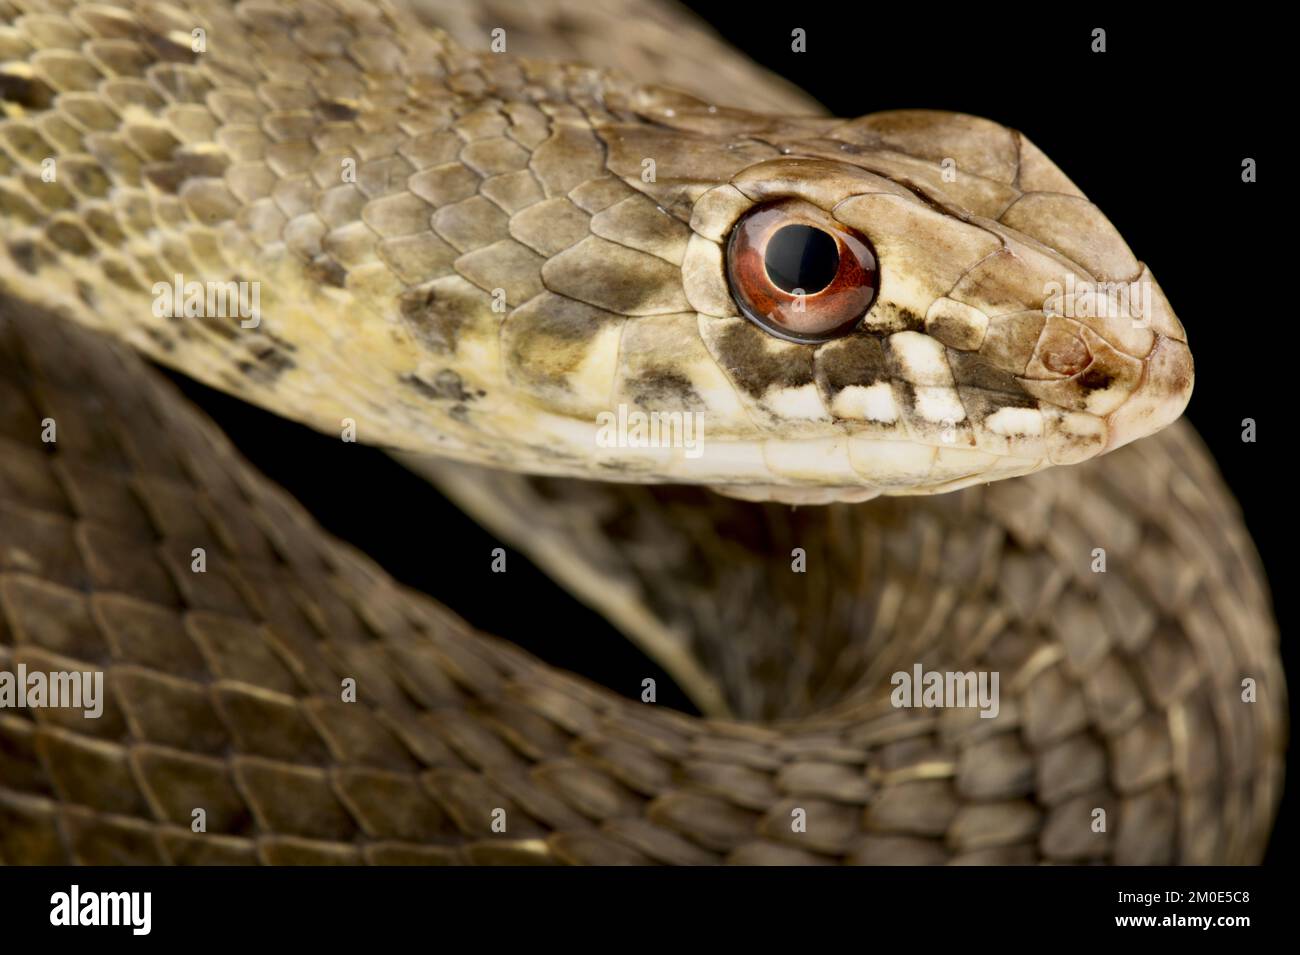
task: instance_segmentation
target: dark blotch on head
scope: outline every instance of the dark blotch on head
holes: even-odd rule
[[[642,408],[671,411],[703,411],[706,406],[689,379],[676,372],[656,369],[646,372],[628,382],[627,387],[632,400]]]
[[[724,370],[738,386],[754,397],[760,397],[771,387],[788,388],[806,385],[813,381],[813,348],[794,346],[772,352],[768,351],[769,335],[749,321],[742,321],[729,326],[717,339],[717,357]]]
[[[1106,390],[1114,381],[1114,376],[1099,368],[1094,367],[1087,370],[1079,376],[1078,381],[1081,387],[1088,391]]]
[[[1026,393],[1012,374],[992,366],[977,354],[953,349],[947,349],[948,362],[963,405],[970,420],[979,423],[1003,408],[1037,408],[1038,401]]]
[[[973,388],[1005,394],[1005,407],[1037,407],[1037,401],[1026,393],[1014,375],[990,364],[975,353],[946,348],[946,355],[955,383],[960,389]]]
[[[817,381],[820,388],[830,401],[843,389],[850,386],[869,386],[890,377],[882,345],[879,339],[867,334],[858,334],[826,344],[818,350],[816,360]]]
[[[889,302],[876,301],[869,312],[867,321],[870,331],[877,334],[886,335],[904,331],[924,332],[924,318],[911,309]]]

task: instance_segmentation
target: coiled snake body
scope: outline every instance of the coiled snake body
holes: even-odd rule
[[[626,863],[1255,862],[1263,852],[1281,780],[1285,695],[1267,594],[1252,546],[1207,453],[1178,417],[1192,386],[1186,337],[1149,273],[1067,178],[1020,134],[972,117],[918,111],[826,120],[796,92],[737,59],[680,13],[558,4],[555,18],[453,3],[0,1],[0,671],[103,671],[107,693],[100,719],[62,708],[0,709],[0,859],[7,862]],[[605,614],[671,671],[707,715],[697,719],[586,684],[470,627],[325,534],[146,365],[139,353],[310,426],[385,446]],[[856,332],[820,345],[781,341],[740,315],[727,281],[726,237],[751,207],[794,199],[869,237],[880,259],[879,293]],[[705,452],[599,445],[597,416],[621,407],[702,415]],[[893,706],[891,676],[916,669],[1000,675],[998,709]],[[1141,319],[1044,311],[1044,287],[1134,281],[1153,294]],[[259,291],[259,314],[169,314],[158,298],[188,282]],[[626,73],[526,58],[554,38],[619,60]],[[707,69],[710,103],[630,78],[650,68],[679,83]]]

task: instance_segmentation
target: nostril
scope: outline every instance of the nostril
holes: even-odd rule
[[[1052,342],[1049,348],[1043,351],[1042,358],[1045,367],[1058,374],[1069,376],[1076,374],[1086,367],[1090,358],[1087,348],[1081,340],[1071,337],[1067,337],[1058,342]]]
[[[1047,328],[1039,340],[1038,357],[1043,367],[1051,373],[1067,377],[1077,374],[1087,368],[1093,357],[1084,341],[1061,328]]]

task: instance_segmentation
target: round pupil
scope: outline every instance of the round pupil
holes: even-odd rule
[[[835,239],[822,230],[804,225],[789,225],[778,230],[770,237],[765,254],[765,266],[770,280],[785,292],[793,292],[798,288],[808,295],[822,290],[834,279],[839,267],[839,253]]]

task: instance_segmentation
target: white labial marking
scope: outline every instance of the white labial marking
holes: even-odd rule
[[[896,333],[889,338],[889,346],[901,368],[905,379],[916,386],[945,386],[951,388],[954,384],[943,345],[938,341],[924,334],[909,331]]]
[[[1041,437],[1044,431],[1042,412],[1035,408],[1006,407],[999,410],[985,418],[983,424],[986,429],[995,434],[1007,437],[1024,436]]]
[[[891,385],[882,381],[869,386],[853,385],[845,387],[837,393],[831,404],[832,413],[839,419],[869,420],[889,425],[898,421],[898,410]]]
[[[1077,463],[1099,454],[1106,444],[1107,434],[1106,422],[1088,413],[1066,411],[1059,409],[1047,409],[1043,414],[1048,429],[1045,437],[1048,460],[1057,465]]]
[[[917,413],[926,420],[937,423],[954,424],[966,420],[966,413],[954,388],[948,387],[918,386],[915,390]]]
[[[803,386],[781,389],[772,389],[763,395],[762,404],[772,413],[783,418],[805,420],[819,420],[827,418],[827,412],[816,386],[812,383]]]
[[[738,397],[734,388],[719,368],[710,359],[707,364],[703,362],[684,370],[697,394],[703,402],[709,413],[711,425],[719,421],[728,422],[749,423],[744,406]]]

